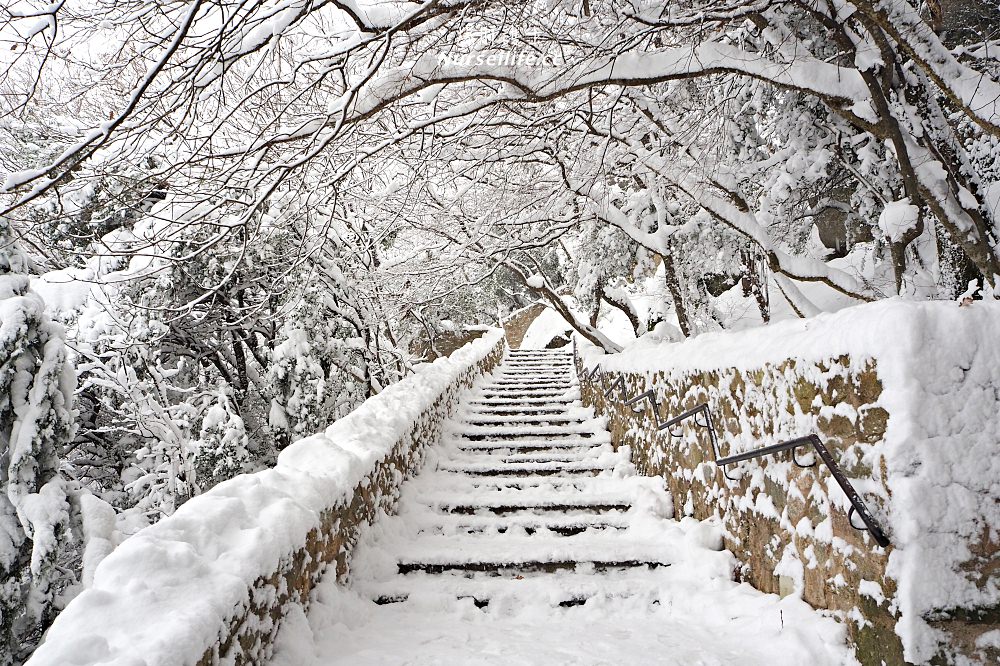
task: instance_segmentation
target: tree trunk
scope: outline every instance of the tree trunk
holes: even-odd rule
[[[505,262],[504,265],[510,269],[525,285],[546,299],[551,307],[557,312],[579,333],[586,339],[609,353],[616,353],[621,351],[622,347],[610,339],[594,327],[580,320],[572,313],[559,296],[549,285],[547,281],[539,289],[528,284],[528,275],[513,263]]]
[[[668,251],[660,256],[664,266],[665,283],[670,295],[681,331],[685,337],[690,337],[692,333],[692,329],[689,317],[683,299],[683,295],[672,254]]]
[[[637,312],[630,302],[623,302],[613,295],[602,289],[600,298],[610,305],[622,311],[628,319],[633,329],[635,335],[638,337],[643,333],[644,326]]]

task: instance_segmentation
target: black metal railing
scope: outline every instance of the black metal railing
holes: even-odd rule
[[[730,476],[726,468],[739,463],[787,451],[791,452],[792,460],[798,467],[816,467],[816,460],[806,464],[798,459],[797,452],[800,448],[811,447],[828,469],[851,503],[851,508],[848,513],[848,521],[853,528],[868,531],[879,546],[886,547],[891,543],[876,519],[818,435],[811,434],[757,449],[722,457],[709,405],[707,401],[673,417],[662,420],[654,388],[634,396],[628,396],[626,382],[621,375],[608,386],[606,374],[597,363],[590,371],[584,367],[578,356],[574,339],[573,349],[574,365],[579,379],[594,384],[599,378],[604,397],[609,400],[617,389],[620,394],[620,403],[640,415],[645,409],[639,405],[644,400],[648,402],[651,417],[657,431],[666,430],[673,438],[684,435],[671,429],[685,421],[692,418],[695,425],[708,431],[715,463],[729,481],[736,481],[740,478]],[[863,525],[856,525],[853,519],[855,514],[861,518]]]

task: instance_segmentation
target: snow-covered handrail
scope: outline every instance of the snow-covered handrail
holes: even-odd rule
[[[30,666],[103,665],[191,666],[218,663],[262,663],[270,654],[273,638],[289,607],[308,604],[311,589],[326,572],[340,577],[347,572],[351,550],[362,528],[381,511],[393,511],[401,482],[419,467],[426,446],[440,439],[442,423],[450,416],[461,392],[500,362],[507,348],[502,329],[491,329],[450,356],[421,367],[415,373],[390,386],[320,433],[299,440],[280,453],[276,467],[256,473],[238,476],[185,503],[175,514],[129,538],[96,568],[93,585],[81,593],[59,615],[29,662]]]
[[[794,456],[797,449],[806,446],[812,447],[840,487],[852,505],[848,513],[848,523],[855,529],[868,531],[877,544],[884,548],[889,546],[891,542],[859,494],[817,434],[813,433],[805,436],[716,460],[716,464],[723,469],[728,465],[785,451],[791,451],[793,462],[800,467],[814,467],[817,463],[803,464]],[[854,514],[860,515],[864,526],[855,525],[852,519]]]
[[[644,399],[649,402],[656,431],[667,431],[670,436],[678,438],[682,434],[673,432],[670,428],[693,417],[695,424],[708,430],[712,447],[713,462],[728,480],[735,481],[739,480],[729,476],[726,469],[729,465],[786,451],[791,451],[793,462],[800,467],[814,467],[817,463],[801,464],[795,455],[798,448],[811,445],[845,494],[851,505],[848,517],[849,524],[856,529],[869,532],[876,543],[883,548],[890,545],[890,541],[874,516],[819,437],[815,433],[745,452],[723,457],[721,454],[709,404],[704,402],[676,416],[660,422],[659,411],[654,388],[633,396],[628,396],[624,378],[620,376],[609,386],[599,364],[587,371],[578,357],[574,338],[573,343],[574,365],[579,379],[593,383],[600,379],[604,398],[611,398],[616,388],[620,390],[622,407],[630,407],[637,415],[643,411],[634,407]],[[864,525],[859,527],[851,519],[855,513],[861,517]],[[699,415],[704,417],[703,423],[696,420]]]

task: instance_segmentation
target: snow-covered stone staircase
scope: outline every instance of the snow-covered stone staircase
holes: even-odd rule
[[[648,590],[659,569],[672,563],[662,539],[643,537],[636,520],[669,510],[670,502],[659,479],[635,476],[626,452],[614,452],[603,421],[594,418],[592,410],[581,407],[570,355],[562,352],[512,352],[499,371],[478,384],[451,423],[435,464],[404,487],[399,515],[383,522],[390,523],[375,545],[382,559],[382,567],[362,568],[354,586],[382,604],[403,601],[415,594],[449,594],[482,607],[499,597],[525,602],[543,600],[562,606],[580,604],[598,595],[628,596]]]
[[[572,664],[576,665],[621,664],[743,666],[750,664],[809,664],[821,666],[856,664],[844,645],[842,625],[813,611],[802,600],[768,595],[731,580],[736,561],[723,547],[718,527],[689,518],[672,520],[672,502],[661,478],[636,476],[627,450],[614,451],[604,422],[581,406],[570,355],[559,352],[512,352],[502,366],[469,391],[438,445],[430,447],[424,471],[403,484],[397,515],[381,515],[366,532],[352,555],[348,587],[330,575],[319,584],[307,615],[292,610],[282,625],[271,666],[367,666],[395,664]]]

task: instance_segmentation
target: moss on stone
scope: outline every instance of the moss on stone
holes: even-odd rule
[[[818,391],[816,386],[804,378],[798,378],[793,389],[793,394],[796,402],[803,413],[808,413],[812,411],[812,406]]]
[[[867,406],[861,409],[857,428],[858,436],[858,440],[868,443],[873,443],[879,441],[884,438],[888,423],[889,415],[887,411],[881,407]]]

